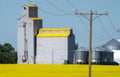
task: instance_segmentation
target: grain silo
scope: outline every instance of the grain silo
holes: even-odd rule
[[[108,50],[104,50],[106,51],[102,52],[101,59],[101,64],[113,64],[114,63],[113,59],[113,55],[114,55],[112,51]]]
[[[109,41],[103,45],[103,47],[109,49],[111,51],[113,51],[109,53],[111,54],[115,54],[113,56],[113,61],[119,63],[120,65],[120,39],[113,39]],[[110,62],[111,62],[111,61],[110,60]]]
[[[107,62],[111,64],[112,63],[114,62],[113,58],[113,54],[114,55],[112,51],[108,51],[107,54]]]
[[[33,64],[35,63],[35,59],[36,53],[35,55],[36,51],[36,36],[39,30],[39,28],[42,28],[42,19],[40,18],[38,18],[38,10],[36,5],[34,4],[27,4],[26,6],[25,4],[22,8],[22,16],[18,19],[17,30],[17,35],[18,47],[18,51],[17,49],[18,53],[17,58],[18,64],[24,64],[22,63],[26,64],[31,63],[29,64]]]
[[[75,61],[74,62],[78,64],[86,64],[88,61],[88,49],[84,48],[85,47],[80,47],[80,48],[74,51],[74,59]]]
[[[94,51],[92,51],[92,57],[91,62],[94,64],[100,64],[101,62],[101,56],[103,51],[104,50],[98,47],[97,48],[96,47]]]
[[[109,64],[113,63],[113,52],[106,48],[102,47],[96,47],[94,51],[92,53],[92,63],[95,64]]]
[[[37,50],[36,63],[39,64],[63,64],[67,62],[71,64],[72,62],[73,64],[73,57],[75,46],[75,37],[73,33],[71,28],[42,28],[39,30],[39,34],[37,36]]]

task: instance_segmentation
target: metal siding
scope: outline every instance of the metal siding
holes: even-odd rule
[[[20,25],[22,25],[21,21],[18,21],[17,32],[17,36],[18,34],[17,38],[18,42],[17,41],[18,46],[17,44],[18,48],[18,53],[17,57],[18,55],[18,60],[17,60],[20,65],[22,62],[21,56],[22,57],[21,55],[23,55],[22,51],[24,51],[24,30],[22,26]]]
[[[58,37],[60,38],[55,37],[57,38],[53,38],[51,39],[55,42],[50,43],[54,46],[52,46],[54,55],[53,58],[54,56],[54,62],[55,64],[59,64],[60,63],[61,64],[62,63],[63,65],[64,61],[64,60],[68,60],[68,56],[67,58],[68,54],[68,49],[67,51],[68,48],[67,37],[60,37],[62,38]]]
[[[27,24],[27,30],[26,28],[27,33],[28,45],[28,58],[29,62],[27,63],[33,64],[35,62],[33,60],[34,56],[34,52],[33,54],[34,50],[34,36],[33,32],[34,26],[33,28],[34,24],[32,20],[30,20],[26,22],[30,22]]]
[[[28,25],[27,31],[29,32],[27,32],[28,36],[27,34],[28,40],[28,44],[29,42],[28,46],[28,50],[29,54],[28,52],[29,58],[29,63],[33,63],[31,64],[35,63],[34,59],[35,61],[34,57],[35,58],[36,47],[36,43],[35,42],[37,41],[35,41],[37,33],[38,33],[40,27],[41,29],[42,25],[38,23],[40,23],[40,21],[34,21],[30,19],[29,23],[30,22]]]
[[[74,55],[75,45],[75,37],[73,33],[71,32],[70,36],[68,38],[68,59],[70,64],[73,64],[74,60],[73,62],[74,59]]]
[[[26,23],[26,18],[24,17],[20,19],[19,18],[17,26],[18,36],[17,35],[18,39],[18,63],[20,64],[24,63],[22,61],[22,57],[24,53],[23,54],[24,50],[24,30],[23,25],[25,21]],[[25,63],[27,63],[26,61]]]
[[[114,54],[114,61],[120,64],[120,50],[113,50]]]
[[[75,51],[75,63],[87,63],[88,61],[88,51]]]
[[[38,15],[38,10],[37,9],[39,8],[35,7],[30,7],[26,5],[24,5],[22,9],[22,16],[26,16],[27,18],[32,17],[37,17]]]
[[[29,17],[38,17],[38,12],[37,7],[29,7]]]
[[[37,55],[36,62],[39,64],[53,64],[51,63],[58,64],[63,64],[64,62],[64,60],[68,60],[67,55],[68,57],[67,53],[68,55],[67,46],[67,41],[66,37],[61,37],[57,38],[59,37],[56,37],[52,38],[37,38]]]
[[[22,17],[29,17],[29,14],[28,16],[29,12],[29,7],[25,6],[23,6],[22,11]]]
[[[24,45],[25,47],[24,42],[24,31],[23,24],[26,23],[26,38],[28,41],[28,61],[24,62],[26,64],[30,63],[31,64],[35,63],[35,52],[36,48],[35,50],[36,46],[36,42],[35,44],[36,40],[35,42],[36,37],[35,37],[37,34],[39,30],[40,27],[41,29],[42,25],[42,20],[33,20],[30,18],[29,17],[29,11],[30,11],[28,7],[26,6],[25,5],[22,9],[22,17],[18,19],[18,25],[17,30],[18,28],[18,35],[17,33],[18,37],[18,62],[19,64],[24,63],[22,61],[22,57],[24,53]],[[37,10],[36,6],[34,10]],[[38,15],[33,14],[33,17],[35,15],[36,16]],[[24,9],[25,6],[26,9]],[[33,13],[31,12],[30,12],[31,14]]]
[[[100,62],[101,53],[103,52],[99,51],[92,51],[92,63],[100,63],[101,61]]]
[[[38,38],[37,39],[37,52],[36,63],[47,64],[47,63],[51,63],[52,59],[51,60],[50,48],[49,45],[50,47],[49,43],[50,45],[49,41],[45,40],[47,39],[41,38],[42,39]]]

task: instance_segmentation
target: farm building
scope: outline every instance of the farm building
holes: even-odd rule
[[[72,29],[70,28],[42,28],[39,30],[39,34],[37,36],[37,52],[36,63],[41,64],[41,63],[44,64],[62,64],[66,62],[73,63],[73,53],[75,44],[74,40],[75,38],[72,32]]]
[[[22,8],[22,18],[21,16],[18,20],[17,29],[17,33],[18,37],[17,35],[18,45],[18,63],[28,63],[32,64],[35,63],[35,58],[36,42],[36,36],[39,31],[39,28],[42,28],[42,19],[40,18],[38,18],[37,11],[37,6],[33,4],[29,4],[31,5],[24,5]]]
[[[38,17],[38,7],[34,4],[27,4],[29,5],[24,5],[22,8],[22,18],[21,16],[18,20],[17,29],[18,51],[18,64],[50,64],[54,63],[55,64],[62,64],[66,62],[73,63],[73,53],[75,45],[75,38],[71,28],[42,28],[42,19]]]

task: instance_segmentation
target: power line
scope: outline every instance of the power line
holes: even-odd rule
[[[60,11],[67,15],[74,15],[72,13],[68,13],[63,10],[59,8],[51,2],[48,0],[46,0],[51,6]]]
[[[81,21],[84,26],[85,27],[88,32],[89,30],[87,26],[80,16],[78,16],[80,21]]]
[[[88,77],[91,77],[91,71],[92,71],[91,67],[91,63],[92,53],[92,27],[93,15],[98,15],[96,16],[103,15],[108,15],[105,13],[93,13],[92,10],[88,13],[80,13],[82,12],[78,13],[74,13],[80,15],[89,15],[90,16],[89,19],[90,24],[89,37],[89,58],[88,62],[89,64],[88,73]]]
[[[57,7],[51,2],[48,0],[46,0],[49,4],[58,10],[64,13],[67,13],[65,11]]]
[[[77,12],[77,8],[74,6],[70,0],[67,0],[67,1]]]
[[[108,18],[114,30],[116,31],[116,29],[109,15],[108,14]]]
[[[60,11],[66,14],[56,14],[56,13],[52,13],[38,7],[40,11],[41,10],[42,12],[49,14],[49,15],[53,15],[53,16],[65,16],[69,14],[67,13],[63,10],[57,7],[55,5],[48,0],[46,0],[49,4]],[[67,0],[67,1],[74,9],[78,9],[70,2],[70,0]],[[97,36],[94,33],[93,35],[96,38],[100,40],[106,40]],[[89,31],[88,27],[86,25],[83,20],[80,19],[80,21],[82,22],[82,24],[84,24],[86,28]],[[32,1],[31,0],[27,0],[28,2],[32,3]],[[84,18],[85,16],[82,15]],[[69,13],[70,14],[70,13]],[[87,17],[86,17],[87,18]],[[97,17],[96,17],[97,18]],[[107,34],[107,33],[106,33]]]
[[[45,13],[50,14],[48,15],[59,16],[66,16],[66,14],[58,14],[49,12],[45,10],[38,7],[38,9]]]
[[[55,16],[66,16],[66,14],[57,14],[49,12],[40,8],[39,7],[40,10],[48,14]],[[84,21],[80,18],[80,15],[79,18],[80,20],[87,30],[88,32],[89,30],[87,26]],[[93,35],[96,39],[101,40],[105,40],[107,39],[99,37],[93,33]],[[95,20],[98,16],[95,18],[94,18]],[[83,17],[85,17],[84,15]],[[48,1],[49,0],[47,0],[47,1]],[[86,18],[87,18],[87,17],[86,16]]]
[[[118,33],[116,28],[112,21],[111,17],[108,15],[108,18],[110,22],[112,27],[113,27],[114,31],[117,32],[117,35],[120,36],[120,34]]]
[[[45,10],[38,7],[39,10],[47,14],[55,16],[66,16],[66,14],[58,14],[49,12]],[[31,0],[27,0],[28,2],[33,3]]]
[[[111,38],[111,37],[107,31],[105,29],[103,25],[103,24],[99,18],[98,19],[98,20],[103,30],[108,37]]]
[[[78,17],[81,22],[85,27],[87,31],[89,32],[89,29],[83,20],[82,20],[82,18],[80,17],[80,15]],[[107,38],[102,38],[97,36],[96,34],[93,33],[93,37],[99,40],[106,40]],[[94,32],[94,31],[93,31]]]

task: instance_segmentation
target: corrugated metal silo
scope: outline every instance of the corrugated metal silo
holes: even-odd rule
[[[113,60],[113,56],[114,54],[110,49],[107,53],[107,62],[110,63],[115,62]]]
[[[92,63],[99,64],[111,64],[113,61],[113,52],[110,50],[106,48],[100,47],[95,48],[95,51],[92,52]]]
[[[120,50],[120,39],[113,39],[109,41],[105,44],[101,46],[105,48],[110,50],[107,50],[111,52],[108,52],[107,57],[108,57],[107,60],[109,61],[106,61],[110,63],[113,62],[118,62],[119,64],[120,60],[119,62],[120,57],[119,56],[120,52],[117,51]]]
[[[104,50],[101,55],[101,64],[103,64],[108,62],[108,56],[107,58],[108,51],[106,50]]]
[[[80,64],[86,64],[88,60],[88,50],[86,48],[82,47],[80,48],[77,50],[76,49],[74,54],[75,58],[75,63]]]
[[[95,48],[94,52],[93,50],[92,53],[92,61],[90,61],[94,64],[100,64],[101,62],[101,55],[103,50],[99,48]]]

